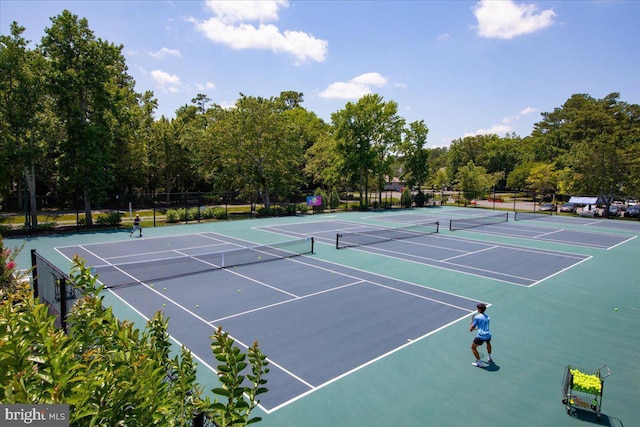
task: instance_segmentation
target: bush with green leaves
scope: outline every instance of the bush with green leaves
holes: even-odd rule
[[[334,188],[333,188],[329,196],[329,207],[332,211],[338,208],[340,204],[340,199],[338,191]]]
[[[201,219],[226,219],[227,213],[225,208],[219,207],[205,207],[200,209],[200,215]]]
[[[97,223],[101,225],[119,225],[121,222],[121,216],[119,212],[111,212],[105,215],[100,215],[97,219]]]
[[[413,201],[412,199],[412,195],[410,189],[406,188],[405,188],[401,195],[401,203],[402,207],[407,208],[413,207],[412,206]]]
[[[70,404],[70,426],[118,425],[135,426],[190,426],[196,413],[203,413],[220,426],[240,426],[259,421],[259,418],[250,418],[250,413],[258,404],[257,396],[266,392],[264,376],[268,371],[266,358],[255,343],[245,355],[225,333],[219,330],[212,336],[214,356],[222,363],[217,367],[221,385],[211,391],[227,400],[223,403],[202,397],[202,387],[196,383],[196,369],[190,352],[184,346],[172,359],[166,319],[159,310],[141,331],[128,321],[118,322],[110,308],[104,308],[99,286],[82,259],[76,257],[70,274],[71,282],[81,293],[68,318],[69,335],[54,326],[55,318],[49,312],[48,306],[34,297],[28,283],[16,281],[13,275],[15,252],[6,252],[3,247],[2,272],[0,287],[6,292],[0,304],[0,402],[7,404],[29,403]],[[245,377],[243,371],[249,367],[252,372]]]

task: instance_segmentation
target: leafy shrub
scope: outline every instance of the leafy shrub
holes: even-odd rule
[[[119,225],[121,222],[121,216],[119,212],[111,212],[106,215],[102,215],[98,216],[97,221],[96,219],[97,224],[104,225]]]
[[[176,223],[180,221],[181,219],[181,215],[180,210],[168,209],[166,212],[166,221],[169,223]]]
[[[329,199],[329,208],[333,210],[338,208],[340,204],[340,199],[338,191],[334,188],[333,188],[330,194]]]
[[[412,200],[412,196],[411,191],[407,188],[405,188],[401,195],[401,203],[402,207],[406,208],[410,208],[411,207],[413,202]]]
[[[159,310],[141,331],[128,321],[120,322],[114,317],[111,308],[105,308],[96,281],[82,260],[75,256],[70,276],[71,282],[82,294],[73,307],[68,319],[69,335],[54,326],[55,317],[49,313],[47,305],[34,298],[29,283],[20,283],[4,273],[13,271],[16,252],[7,251],[2,247],[0,290],[8,291],[10,282],[15,285],[0,302],[0,367],[0,401],[6,404],[28,403],[70,404],[70,426],[101,425],[155,426],[177,426],[190,425],[196,413],[203,413],[219,426],[242,426],[261,420],[250,417],[250,413],[259,403],[257,396],[266,392],[264,375],[268,372],[266,356],[259,350],[257,341],[245,355],[221,329],[213,335],[212,351],[219,362],[220,386],[212,390],[214,394],[227,398],[225,403],[201,398],[202,390],[196,382],[196,371],[191,353],[183,346],[179,354],[171,359],[167,320]],[[245,368],[252,372],[244,375]]]
[[[226,219],[227,217],[227,212],[225,208],[219,207],[217,207],[213,209],[214,218],[217,219]]]
[[[200,210],[200,215],[202,219],[226,219],[227,214],[225,209],[221,207],[205,207]]]
[[[53,221],[49,222],[46,222],[40,223],[39,222],[37,226],[33,227],[34,230],[43,231],[48,231],[53,230],[57,227],[57,222]],[[28,228],[27,226],[23,226],[24,229]]]
[[[424,207],[426,199],[426,198],[425,194],[421,191],[418,191],[414,199],[416,208],[417,207]]]

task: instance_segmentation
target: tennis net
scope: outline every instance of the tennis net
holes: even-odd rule
[[[378,228],[365,231],[356,231],[336,234],[336,248],[339,249],[348,247],[368,245],[379,243],[386,241],[404,239],[438,233],[439,229],[439,222],[433,222],[435,223],[415,224],[399,227]]]
[[[451,219],[449,227],[450,231],[461,230],[478,227],[490,225],[507,222],[508,220],[508,213],[500,213],[502,214],[497,214],[479,217],[464,218],[458,219]]]
[[[304,238],[266,245],[235,249],[225,251],[189,254],[173,251],[177,255],[153,260],[104,265],[93,268],[93,273],[99,275],[98,279],[105,287],[110,288],[126,286],[142,283],[151,284],[155,282],[216,270],[289,258],[314,253],[314,238]]]
[[[541,217],[548,216],[549,216],[553,213],[549,212],[542,211],[538,211],[536,212],[515,212],[514,215],[514,220],[517,221],[533,219],[537,219]]]

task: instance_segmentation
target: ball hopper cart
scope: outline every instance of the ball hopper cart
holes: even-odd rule
[[[603,365],[599,368],[595,370],[591,369],[586,369],[571,365],[567,365],[565,372],[562,387],[562,402],[566,407],[567,414],[572,415],[574,408],[578,408],[596,413],[596,417],[598,421],[600,420],[604,381],[611,373],[607,365]]]

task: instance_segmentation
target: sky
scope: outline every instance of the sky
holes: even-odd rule
[[[330,124],[331,114],[371,92],[398,104],[398,112],[408,123],[422,119],[429,129],[427,147],[446,147],[455,139],[482,134],[528,136],[544,113],[560,107],[574,94],[588,94],[597,99],[618,91],[621,101],[640,105],[640,1],[516,1],[358,0],[192,1],[170,0],[104,1],[0,0],[0,34],[9,35],[12,20],[27,29],[23,35],[35,49],[54,17],[66,9],[81,18],[86,18],[96,37],[121,46],[137,92],[152,91],[159,103],[156,116],[175,117],[176,109],[191,102],[198,94],[204,94],[215,104],[231,108],[240,95],[275,98],[284,90],[304,93],[304,107]]]

